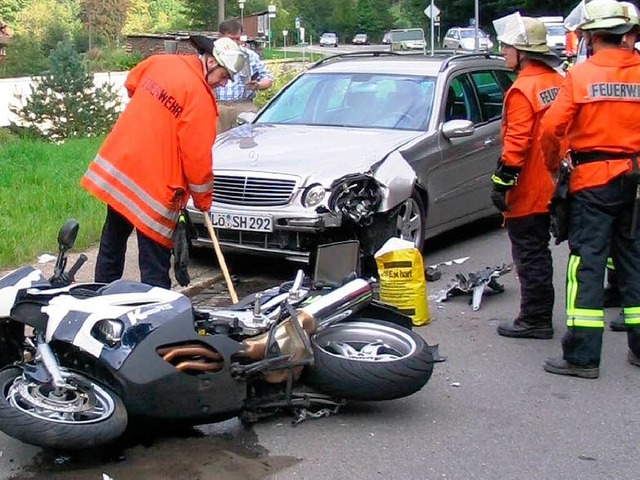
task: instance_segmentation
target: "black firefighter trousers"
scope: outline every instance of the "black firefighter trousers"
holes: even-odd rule
[[[636,227],[634,239],[631,232],[636,186],[635,182],[627,180],[625,176],[619,176],[603,186],[581,190],[571,196],[569,238],[570,254],[567,269],[567,331],[562,342],[564,360],[580,366],[599,366],[604,326],[603,296],[604,292],[603,282],[609,251],[615,265],[619,283],[625,323],[629,328],[627,332],[629,349],[636,355],[640,356],[640,229]]]
[[[106,219],[102,231],[95,271],[95,282],[108,283],[119,279],[123,276],[126,255],[127,241],[134,228],[132,224],[115,210],[108,206]],[[138,259],[141,278],[141,282],[151,285],[171,289],[171,280],[169,275],[172,251],[136,230],[138,246]]]
[[[507,219],[506,226],[512,247],[512,255],[519,279],[521,296],[520,311],[517,321],[531,326],[551,327],[554,301],[553,268],[551,252],[549,247],[550,235],[549,231],[550,219],[548,213]]]

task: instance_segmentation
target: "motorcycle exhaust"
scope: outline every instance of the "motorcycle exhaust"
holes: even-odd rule
[[[361,278],[357,278],[329,293],[319,298],[301,309],[302,313],[312,316],[316,320],[318,328],[324,328],[330,325],[346,318],[369,304],[372,300],[373,294],[371,285],[369,281]]]
[[[373,295],[371,285],[367,280],[358,278],[315,300],[298,311],[297,317],[305,333],[310,336],[319,328],[324,328],[329,325],[344,319],[356,312],[370,303]],[[292,355],[292,359],[304,358],[306,349],[292,323],[292,319],[290,318],[280,324],[274,333],[273,338],[278,344],[282,355]],[[269,338],[268,334],[261,335],[243,341],[243,354],[253,361],[265,359]],[[269,379],[273,384],[281,380]]]

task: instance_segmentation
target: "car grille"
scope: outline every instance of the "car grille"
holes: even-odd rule
[[[252,177],[239,175],[214,175],[214,202],[233,205],[252,206],[264,207],[269,206],[280,206],[288,204],[293,193],[296,183],[294,179]]]

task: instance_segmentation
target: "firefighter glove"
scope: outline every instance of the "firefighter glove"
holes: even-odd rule
[[[495,171],[491,178],[493,185],[493,189],[491,197],[493,203],[501,212],[505,212],[509,210],[506,200],[506,192],[516,185],[520,169],[516,167],[505,166],[500,159]]]
[[[180,286],[187,286],[190,282],[190,278],[188,270],[189,256],[188,222],[185,213],[181,211],[173,235],[174,274],[176,279]]]

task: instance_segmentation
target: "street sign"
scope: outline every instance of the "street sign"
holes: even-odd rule
[[[301,25],[300,23],[300,19],[301,18],[297,17],[295,19],[295,28],[298,29],[299,29]]]
[[[424,9],[424,14],[428,17],[430,18],[435,17],[433,18],[438,17],[440,13],[440,9],[434,4],[433,5],[433,9],[431,4]]]

